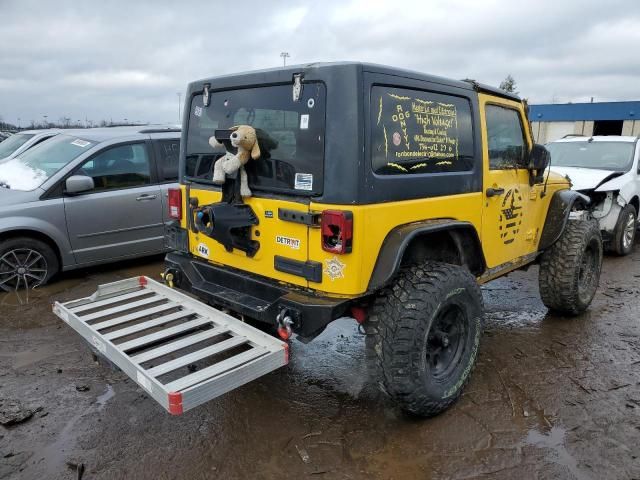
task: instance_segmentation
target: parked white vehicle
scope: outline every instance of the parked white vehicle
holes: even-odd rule
[[[551,154],[551,170],[569,177],[572,183],[572,188],[591,198],[591,214],[599,223],[608,250],[621,255],[627,255],[632,251],[636,232],[640,205],[640,145],[638,137],[622,136],[597,136],[591,137],[573,136],[546,144],[547,148]]]
[[[25,130],[12,135],[1,143],[0,144],[0,161],[6,160],[17,157],[29,149],[54,136],[59,134],[61,130],[55,129],[44,129],[42,130]]]

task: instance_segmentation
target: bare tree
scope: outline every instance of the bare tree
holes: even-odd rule
[[[518,95],[517,87],[515,79],[510,75],[512,74],[508,74],[506,78],[500,83],[499,88],[509,93],[512,93]]]
[[[86,119],[84,123],[81,119],[74,120],[68,116],[60,116],[57,121],[49,121],[46,117],[41,120],[31,120],[27,125],[19,126],[3,121],[3,118],[0,114],[0,130],[6,130],[15,131],[27,129],[34,129],[55,128],[59,129],[101,127],[128,126],[138,126],[142,124],[138,121],[133,121],[126,119],[120,122],[109,119],[105,119],[98,121]]]

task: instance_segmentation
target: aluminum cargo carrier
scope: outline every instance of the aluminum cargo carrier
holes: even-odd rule
[[[97,292],[89,297],[63,303],[55,302],[53,312],[87,340],[94,351],[116,365],[166,409],[169,413],[177,415],[266,374],[288,363],[288,344],[201,302],[147,277],[137,277],[99,286]]]

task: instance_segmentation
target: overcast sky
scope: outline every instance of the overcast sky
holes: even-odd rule
[[[636,0],[538,0],[532,3],[509,0],[399,0],[384,2],[369,0],[280,1],[234,0],[198,2],[155,1],[56,1],[0,0],[0,115],[7,121],[24,124],[47,115],[51,121],[67,115],[73,119],[156,122],[177,122],[178,96],[190,81],[218,74],[280,66],[282,50],[290,53],[289,63],[354,60],[386,64],[456,78],[471,78],[496,86],[508,73],[515,77],[520,94],[534,103],[586,101],[593,96],[596,101],[640,99],[640,2]]]

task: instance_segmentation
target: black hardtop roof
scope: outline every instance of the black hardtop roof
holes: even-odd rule
[[[233,86],[257,85],[268,79],[285,82],[291,81],[294,74],[299,73],[309,74],[315,71],[327,69],[347,68],[360,69],[365,72],[376,73],[420,80],[468,90],[473,90],[488,93],[517,101],[522,101],[518,96],[504,91],[498,88],[479,83],[473,80],[454,80],[448,78],[400,68],[377,64],[358,62],[346,61],[344,62],[320,62],[305,64],[300,64],[274,68],[241,72],[202,79],[189,83],[189,91],[200,91],[204,83],[210,83],[214,89],[218,87],[229,88]]]

